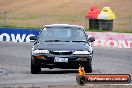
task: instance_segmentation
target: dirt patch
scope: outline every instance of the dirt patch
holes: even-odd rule
[[[115,0],[117,1],[113,0],[36,0],[38,1],[34,0],[11,0],[13,1],[9,0],[1,0],[0,3],[0,8],[1,8],[0,10],[3,11],[8,11],[18,13],[24,13],[28,14],[26,13],[35,14],[53,14],[51,15],[59,14],[64,15],[68,14],[69,15],[73,15],[84,16],[89,8],[92,6],[96,5],[97,6],[101,9],[103,8],[101,7],[108,6],[112,7],[112,8],[116,14],[120,17],[132,16],[132,11],[130,11],[130,8],[132,8],[132,1],[130,0]]]

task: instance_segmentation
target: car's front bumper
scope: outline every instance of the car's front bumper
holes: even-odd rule
[[[74,68],[78,68],[80,66],[78,65],[83,65],[87,64],[91,65],[91,63],[92,57],[89,55],[45,55],[35,54],[37,55],[32,55],[31,60],[32,58],[32,63],[35,64],[36,64],[42,67],[49,68],[72,68],[70,69]],[[54,62],[54,59],[55,57],[59,57],[68,58],[68,62]],[[37,58],[37,56],[44,56],[44,58],[40,59],[41,58]]]

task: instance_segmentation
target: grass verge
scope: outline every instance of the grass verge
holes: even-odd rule
[[[131,30],[119,29],[114,29],[111,31],[99,29],[87,29],[86,27],[85,31],[96,32],[110,32],[123,33],[132,33],[132,28]]]

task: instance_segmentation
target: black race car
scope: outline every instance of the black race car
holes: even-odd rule
[[[91,73],[92,71],[91,60],[92,62],[93,52],[92,47],[90,43],[91,42],[95,41],[95,38],[91,37],[89,39],[87,35],[85,32],[83,27],[81,26],[76,25],[60,24],[53,24],[51,25],[45,25],[45,27],[43,28],[38,36],[39,37],[32,36],[31,35],[30,40],[34,40],[35,42],[32,48],[31,55],[31,73],[33,74],[37,74],[40,70],[41,72],[41,68],[48,68],[50,69],[55,68],[72,69],[76,69],[80,66],[79,65],[83,66],[85,70],[87,73]]]

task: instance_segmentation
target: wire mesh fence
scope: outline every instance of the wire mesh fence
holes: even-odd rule
[[[0,27],[17,27],[32,28],[40,28],[47,24],[61,24],[59,23],[66,24],[72,24],[81,25],[85,27],[85,28],[89,28],[89,19],[86,19],[83,15],[82,17],[80,16],[63,15],[43,15],[27,14],[20,14],[8,12],[0,12]],[[130,16],[122,18],[121,17],[113,20],[113,30],[132,30],[132,17]]]

